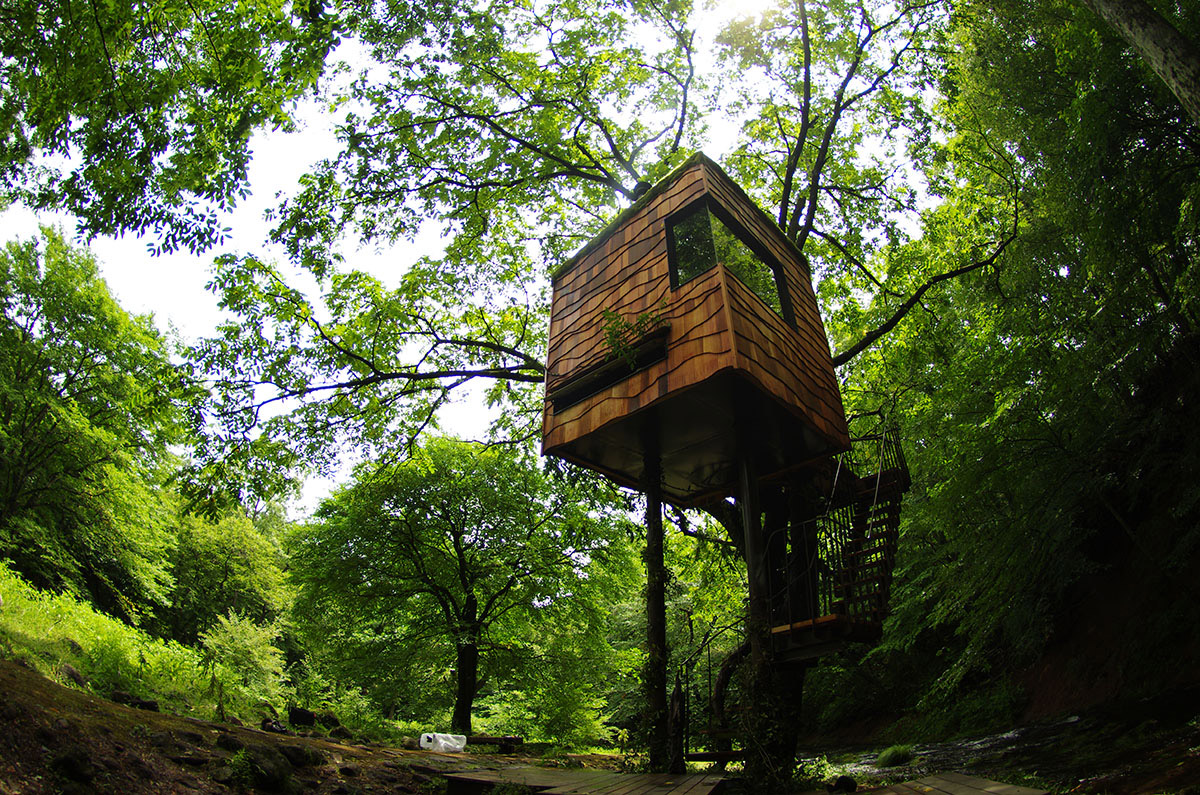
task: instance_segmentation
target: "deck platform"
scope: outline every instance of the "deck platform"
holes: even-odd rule
[[[917,780],[868,791],[874,795],[967,795],[1048,795],[1048,791],[1003,783],[951,772],[934,775]]]
[[[498,769],[467,771],[444,775],[448,782],[447,795],[483,795],[500,784],[515,784],[525,786],[541,795],[709,795],[719,790],[724,776],[700,773],[674,775],[668,774],[633,774],[599,770],[548,768],[521,766]]]

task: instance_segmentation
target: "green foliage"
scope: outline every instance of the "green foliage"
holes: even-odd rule
[[[0,529],[0,554],[11,559],[15,568],[39,586],[68,589],[129,620],[136,620],[163,599],[171,581],[163,561],[171,543],[166,506],[156,491],[169,443],[178,438],[179,373],[169,360],[165,344],[148,317],[131,317],[116,304],[98,274],[95,260],[85,251],[69,247],[58,232],[45,228],[41,242],[9,242],[0,253]]]
[[[967,4],[953,31],[958,45],[944,83],[947,148],[928,174],[944,203],[925,213],[924,239],[887,250],[888,262],[928,261],[953,266],[957,252],[986,251],[1000,235],[1012,236],[1001,256],[925,298],[922,313],[910,317],[845,371],[848,410],[900,416],[916,481],[906,503],[892,618],[877,660],[926,659],[933,676],[914,676],[904,664],[881,680],[901,682],[907,707],[920,709],[922,733],[943,734],[998,726],[1019,716],[1024,696],[1006,677],[1032,662],[1065,628],[1062,616],[1095,572],[1126,567],[1125,543],[1148,544],[1152,526],[1139,520],[1163,512],[1190,516],[1195,496],[1157,490],[1144,468],[1192,449],[1183,379],[1199,317],[1190,301],[1200,232],[1192,207],[1200,179],[1187,139],[1194,134],[1181,110],[1116,39],[1095,30],[1092,17],[1066,2],[1052,7],[1005,4]],[[837,339],[852,339],[879,317],[874,307],[834,313],[830,326]],[[1185,520],[1153,534],[1187,546],[1194,535]],[[1159,430],[1169,426],[1182,435],[1168,443]],[[1174,390],[1149,387],[1166,379],[1178,383]],[[1004,220],[1013,199],[1019,215]],[[1193,13],[1182,23],[1196,30]]]
[[[213,483],[233,483],[245,493],[272,493],[288,475],[306,468],[331,469],[338,454],[351,445],[364,460],[390,454],[436,424],[436,413],[466,384],[485,384],[487,401],[502,414],[494,435],[504,439],[527,439],[540,421],[548,294],[545,275],[631,197],[638,180],[659,178],[686,156],[696,114],[688,2],[582,0],[555,4],[507,3],[481,8],[438,3],[411,14],[388,5],[360,9],[355,30],[374,58],[335,101],[348,110],[338,130],[343,151],[303,178],[300,192],[281,206],[274,238],[284,244],[293,263],[317,276],[320,295],[307,296],[290,285],[280,269],[251,257],[220,259],[213,288],[234,318],[188,357],[217,387],[198,448],[192,493],[211,495]],[[405,263],[394,290],[358,270],[342,271],[339,244],[345,237],[394,242],[412,236],[425,221],[441,227],[445,254]],[[268,402],[276,409],[268,420],[260,409]]]
[[[211,672],[213,686],[221,709],[227,700],[235,704],[256,704],[264,702],[281,708],[283,692],[283,653],[276,644],[279,631],[274,624],[260,624],[230,611],[228,615],[219,617],[215,626],[200,636],[204,662]]]
[[[645,335],[663,326],[667,322],[661,312],[645,312],[638,314],[633,320],[627,320],[611,309],[601,309],[602,332],[611,356],[623,358],[632,370],[636,365],[636,351],[634,347]]]
[[[314,524],[295,533],[289,541],[294,576],[299,589],[295,618],[330,680],[364,691],[382,711],[400,718],[427,717],[454,706],[459,717],[470,709],[479,686],[498,694],[520,689],[522,697],[483,699],[502,715],[531,722],[532,734],[559,732],[581,741],[591,732],[588,713],[598,708],[593,686],[579,675],[603,676],[606,651],[600,629],[610,580],[601,563],[625,556],[623,545],[601,517],[590,514],[587,492],[566,482],[551,479],[516,451],[435,437],[402,463],[360,466],[355,479],[321,506]],[[462,676],[470,677],[478,654],[478,681],[463,687]]]
[[[271,622],[283,610],[287,597],[284,590],[283,557],[281,549],[245,515],[230,512],[218,521],[187,515],[180,517],[171,571],[174,581],[168,606],[162,613],[169,636],[185,644],[195,644],[202,635],[232,611],[263,624]]]
[[[886,768],[904,765],[911,761],[912,757],[912,745],[894,745],[885,749],[878,754],[875,763],[877,767]]]
[[[0,639],[4,655],[21,657],[31,662],[46,675],[57,678],[59,666],[65,662],[74,666],[87,678],[93,690],[106,697],[116,689],[159,700],[164,707],[186,712],[195,709],[202,715],[211,715],[214,705],[202,699],[206,681],[199,655],[193,650],[170,641],[158,640],[65,594],[54,594],[38,590],[20,577],[6,564],[0,563],[0,593],[4,606],[0,613]]]
[[[0,196],[39,208],[65,209],[79,217],[83,232],[91,236],[151,231],[159,235],[157,249],[202,251],[223,237],[217,214],[245,195],[250,134],[258,128],[290,126],[290,104],[315,85],[335,36],[336,19],[324,13],[320,4],[251,0],[234,4],[218,0],[198,0],[184,4],[152,0],[138,4],[98,3],[81,10],[68,2],[19,1],[6,5],[0,48]]]

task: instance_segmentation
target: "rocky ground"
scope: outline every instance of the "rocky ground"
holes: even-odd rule
[[[273,733],[254,728],[212,723],[118,704],[55,683],[14,661],[0,661],[0,793],[226,793],[240,791],[296,793],[441,793],[446,785],[440,773],[471,766],[538,764],[618,767],[622,760],[612,755],[571,756],[554,760],[520,755],[440,754],[323,737]],[[1200,691],[1182,691],[1152,701],[1105,708],[989,736],[913,747],[913,760],[905,767],[882,769],[873,766],[879,747],[812,748],[805,757],[828,760],[837,773],[851,774],[863,787],[951,770],[1067,793],[1172,793],[1200,795]]]
[[[814,747],[801,754],[811,764],[825,759],[837,773],[850,775],[860,782],[890,782],[912,780],[937,772],[956,771],[991,779],[1045,789],[1055,793],[1081,793],[1121,795],[1150,795],[1157,794],[1200,795],[1200,688],[1183,688],[1152,699],[1099,706],[1073,715],[1044,720],[1001,733],[946,742],[912,746],[912,761],[901,767],[880,768],[875,765],[879,747],[851,746],[833,750]]]
[[[77,793],[226,793],[243,790],[290,793],[435,793],[444,791],[444,780],[437,773],[463,764],[464,757],[320,738],[268,732],[253,728],[214,723],[121,705],[55,683],[13,661],[0,661],[0,794]],[[514,764],[520,757],[495,757],[496,764]]]

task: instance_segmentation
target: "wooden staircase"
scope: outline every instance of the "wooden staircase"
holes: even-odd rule
[[[873,642],[879,639],[887,612],[898,543],[901,500],[912,482],[894,431],[883,435],[855,440],[860,449],[853,449],[840,462],[826,513],[816,520],[817,554],[808,556],[804,570],[789,571],[785,588],[804,587],[817,598],[814,606],[810,596],[803,616],[796,609],[797,600],[784,597],[773,601],[782,608],[775,611],[772,630],[777,658],[783,661],[800,661],[833,652],[849,641]],[[870,455],[861,456],[861,446],[870,445]],[[867,460],[855,461],[856,453]]]

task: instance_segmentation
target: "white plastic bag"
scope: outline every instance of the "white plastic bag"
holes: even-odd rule
[[[419,746],[424,749],[440,752],[462,752],[466,744],[466,736],[436,733],[425,733],[420,736]]]

